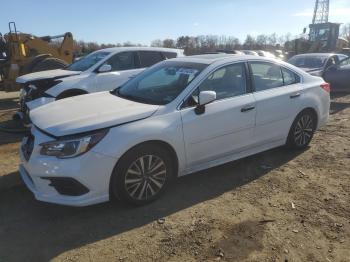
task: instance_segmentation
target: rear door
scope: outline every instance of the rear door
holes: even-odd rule
[[[249,63],[251,72],[254,91],[253,94],[256,101],[256,108],[257,112],[256,119],[256,126],[254,132],[254,143],[257,145],[267,144],[273,142],[286,138],[292,123],[298,112],[301,103],[300,100],[302,96],[300,81],[299,76],[293,72],[276,64],[268,62],[253,61]]]
[[[133,51],[129,51],[127,52],[121,52],[114,55],[107,60],[104,64],[108,64],[112,68],[110,72],[101,72],[103,73],[96,72],[94,91],[95,92],[112,90],[120,86],[143,70],[138,67],[137,60],[137,53]]]
[[[255,101],[253,96],[247,88],[247,80],[245,63],[237,63],[221,67],[216,70],[207,77],[187,100],[181,110],[181,114],[183,123],[183,129],[188,165],[189,169],[205,164],[209,161],[213,161],[231,156],[235,153],[246,149],[250,146],[255,122]],[[200,91],[215,91],[217,95],[217,100],[205,106],[205,112],[201,114],[196,114],[195,109],[197,97]]]

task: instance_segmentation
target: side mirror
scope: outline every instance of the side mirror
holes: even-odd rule
[[[107,64],[103,64],[100,68],[99,66],[98,72],[101,73],[106,72],[110,72],[112,69],[111,65]]]
[[[205,105],[206,105],[216,100],[216,92],[214,91],[201,91],[199,94],[198,100],[198,104],[196,108],[195,109],[195,113],[198,114],[203,114],[205,111]]]

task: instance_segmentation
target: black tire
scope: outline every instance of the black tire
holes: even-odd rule
[[[32,68],[32,72],[38,72],[43,71],[56,69],[60,69],[68,65],[66,62],[60,59],[49,57],[50,58],[46,58],[39,62]]]
[[[308,146],[312,139],[317,125],[317,117],[313,111],[308,109],[299,113],[293,123],[290,129],[288,136],[286,145],[290,148],[295,149],[304,149]]]
[[[131,149],[120,159],[112,174],[110,187],[111,199],[116,198],[129,204],[139,206],[147,204],[155,200],[161,196],[171,182],[175,174],[176,167],[174,163],[174,160],[168,150],[165,148],[156,144],[150,144],[142,144]],[[145,172],[142,172],[141,161],[140,159],[143,159],[144,167]],[[160,183],[162,187],[158,187]]]

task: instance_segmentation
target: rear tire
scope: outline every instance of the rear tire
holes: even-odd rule
[[[68,65],[66,62],[60,59],[49,57],[50,58],[46,58],[39,62],[32,68],[32,72],[37,72],[44,71],[48,70],[59,69],[63,68]]]
[[[287,147],[294,149],[304,149],[308,146],[312,139],[317,125],[317,117],[316,117],[314,112],[310,110],[305,110],[298,114],[291,127],[288,135],[287,144],[286,142]]]
[[[115,197],[127,203],[138,206],[147,204],[159,198],[164,192],[170,183],[175,174],[175,165],[170,153],[165,148],[155,144],[142,144],[131,149],[120,159],[113,172],[110,186],[112,197]]]

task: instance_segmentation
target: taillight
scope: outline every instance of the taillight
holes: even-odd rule
[[[324,83],[319,86],[327,92],[330,93],[331,89],[331,85],[328,83]]]

